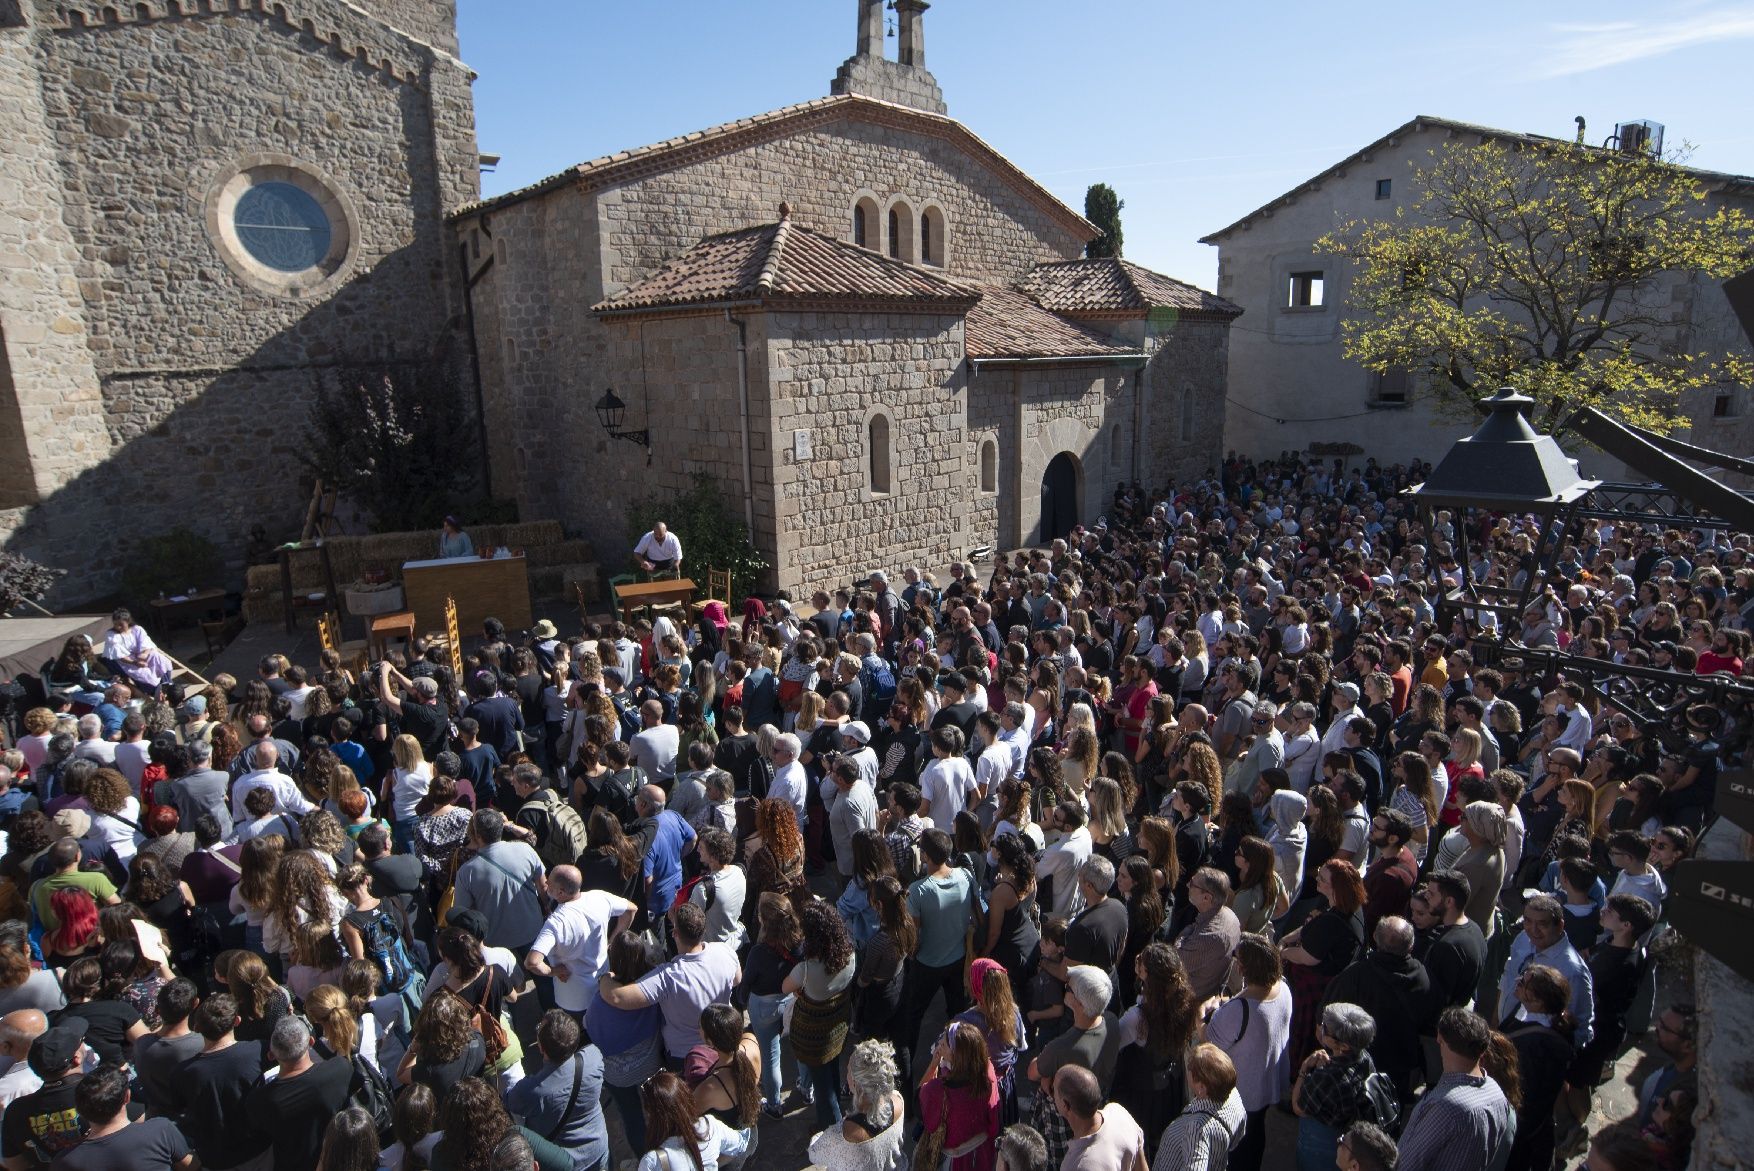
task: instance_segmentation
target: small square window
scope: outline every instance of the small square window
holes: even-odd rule
[[[1392,180],[1385,178],[1383,179],[1378,179],[1375,184],[1375,198],[1378,200],[1385,200],[1391,198],[1392,190]]]
[[[1375,374],[1373,382],[1373,401],[1376,405],[1393,406],[1405,405],[1408,401],[1409,374],[1406,369],[1392,369],[1386,372]]]
[[[1293,272],[1289,276],[1288,307],[1321,307],[1324,303],[1324,273],[1320,271]]]
[[[1712,413],[1712,418],[1721,419],[1736,417],[1734,393],[1719,393],[1714,399]]]

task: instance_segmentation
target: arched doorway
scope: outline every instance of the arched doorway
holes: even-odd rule
[[[1044,544],[1067,535],[1079,522],[1079,478],[1077,465],[1070,453],[1062,452],[1052,459],[1045,470],[1041,483],[1039,541]]]

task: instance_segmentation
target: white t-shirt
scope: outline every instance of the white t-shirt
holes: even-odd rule
[[[634,549],[635,554],[656,562],[666,561],[671,562],[678,561],[682,555],[680,542],[675,532],[669,531],[661,541],[656,538],[654,531],[648,531],[642,537]]]
[[[1062,1167],[1076,1168],[1080,1171],[1129,1171],[1142,1160],[1150,1161],[1144,1151],[1144,1136],[1142,1130],[1126,1109],[1117,1103],[1109,1103],[1099,1110],[1103,1123],[1096,1131],[1082,1139],[1072,1139],[1068,1146]]]
[[[967,808],[967,799],[976,789],[975,776],[966,759],[960,756],[936,759],[927,765],[921,776],[921,794],[930,804],[930,814],[924,815],[935,827],[949,832],[955,814]]]
[[[416,817],[416,808],[427,792],[431,781],[430,767],[424,763],[413,770],[394,769],[392,773],[392,787],[391,796],[394,818],[399,821],[410,820]]]
[[[595,995],[599,976],[606,965],[611,926],[617,917],[634,908],[630,901],[605,891],[587,890],[571,901],[558,905],[545,922],[529,949],[545,956],[550,967],[563,964],[569,969],[568,979],[555,978],[554,993],[556,1006],[574,1013],[586,1010]]]

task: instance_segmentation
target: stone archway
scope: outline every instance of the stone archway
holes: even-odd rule
[[[1045,545],[1055,539],[1067,536],[1080,521],[1083,472],[1079,460],[1069,452],[1061,451],[1050,460],[1043,474],[1040,490],[1040,518],[1038,530],[1038,542]]]

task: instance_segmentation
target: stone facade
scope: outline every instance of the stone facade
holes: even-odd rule
[[[591,309],[646,280],[706,238],[776,221],[783,203],[792,223],[973,286],[1013,285],[1038,264],[1076,259],[1094,229],[948,116],[923,65],[922,4],[899,5],[906,61],[882,59],[882,2],[860,0],[859,52],[844,66],[833,96],[585,164],[452,217],[479,274],[472,293],[497,494],[515,495],[529,515],[553,515],[592,541],[613,570],[629,540],[622,513],[629,500],[682,487],[694,471],[710,471],[752,521],[754,539],[774,568],[764,587],[805,590],[908,561],[937,566],[978,546],[1005,547],[1037,539],[1042,472],[1055,454],[1070,452],[1083,472],[1078,514],[1088,522],[1105,509],[1118,478],[1162,482],[1165,459],[1202,469],[1218,460],[1216,430],[1200,427],[1198,456],[1179,440],[1144,441],[1165,410],[1158,382],[1202,394],[1201,419],[1223,422],[1224,322],[1206,322],[1146,345],[1144,320],[1101,321],[1099,328],[1140,348],[1132,364],[1022,361],[981,370],[958,317],[893,305],[780,310],[753,303],[598,316]],[[592,406],[610,386],[628,406],[625,428],[652,430],[652,452],[607,438]],[[875,415],[883,414],[892,451],[890,492],[873,492],[870,443]],[[994,443],[995,486],[981,490],[982,442]],[[1153,354],[1166,372],[1150,381],[1135,372]],[[750,447],[747,499],[741,447],[745,425]],[[749,419],[742,419],[740,376],[745,380]]]
[[[1353,443],[1381,460],[1440,459],[1454,441],[1472,431],[1479,419],[1440,411],[1409,385],[1410,404],[1383,401],[1377,376],[1343,356],[1341,332],[1352,265],[1343,259],[1314,253],[1314,241],[1345,222],[1388,219],[1415,196],[1415,173],[1450,138],[1471,142],[1514,135],[1437,119],[1416,119],[1241,221],[1205,238],[1220,247],[1218,293],[1246,308],[1248,317],[1231,346],[1231,394],[1247,408],[1229,411],[1223,445],[1250,457],[1269,457],[1317,443]],[[1748,352],[1749,345],[1718,282],[1677,278],[1669,288],[1655,290],[1656,310],[1683,323],[1680,344],[1689,352]],[[1691,443],[1729,453],[1744,453],[1754,441],[1754,403],[1747,388],[1739,388],[1719,407],[1715,390],[1690,393],[1683,405],[1693,422]],[[1727,205],[1754,209],[1754,179],[1712,184],[1705,212]],[[1291,275],[1311,271],[1324,277],[1320,306],[1290,305]],[[1625,479],[1626,469],[1617,461],[1580,444],[1577,454],[1586,474],[1609,479]]]
[[[0,328],[4,341],[0,441],[10,470],[0,522],[9,549],[70,570],[57,600],[67,602],[111,590],[129,544],[184,524],[238,555],[252,523],[295,532],[307,502],[294,455],[317,381],[452,350],[460,339],[455,240],[444,228],[444,212],[478,196],[469,72],[457,59],[452,0],[162,2],[136,5],[26,3],[21,26],[0,30],[0,126],[9,156],[0,184]],[[332,227],[330,252],[319,269],[299,278],[265,268],[238,247],[223,209],[263,176],[305,187],[322,205]]]

